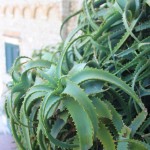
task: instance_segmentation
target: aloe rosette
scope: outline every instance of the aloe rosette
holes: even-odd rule
[[[40,52],[41,59],[35,60],[29,58],[23,57],[17,59],[12,69],[12,81],[9,86],[10,92],[8,93],[5,107],[10,122],[13,135],[17,144],[19,149],[40,149],[44,150],[51,149],[57,150],[61,149],[86,150],[90,149],[93,150],[103,149],[110,150],[127,150],[129,149],[150,150],[150,145],[149,131],[150,119],[148,116],[150,104],[148,100],[150,95],[150,91],[149,87],[150,83],[149,76],[150,76],[149,57],[150,57],[149,44],[150,40],[149,35],[149,22],[148,20],[150,15],[149,0],[132,0],[128,1],[116,0],[85,0],[83,3],[83,8],[79,11],[67,18],[61,28],[62,31],[65,24],[71,17],[79,14],[78,26],[68,36],[59,49],[52,52],[46,52],[42,57]],[[24,63],[20,64],[20,59],[26,59]]]

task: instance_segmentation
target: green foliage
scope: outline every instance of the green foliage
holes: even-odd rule
[[[7,96],[6,105],[6,111],[11,124],[12,132],[19,149],[32,150],[38,149],[45,150],[49,149],[56,150],[64,149],[83,150],[97,150],[101,149],[112,150],[150,150],[150,120],[149,116],[150,108],[150,52],[149,48],[150,40],[150,30],[149,25],[150,13],[149,0],[89,0],[85,0],[82,7],[84,8],[71,16],[79,15],[78,27],[72,31],[62,45],[53,51],[49,51],[45,50],[36,55],[36,60],[23,57],[17,59],[12,70],[12,81],[9,85],[10,92]],[[22,64],[17,63],[21,60],[25,59]],[[64,21],[66,22],[72,17],[69,17]],[[64,23],[60,29],[63,29]]]

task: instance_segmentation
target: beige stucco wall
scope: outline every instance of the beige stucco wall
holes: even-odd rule
[[[0,15],[0,49],[1,53],[0,58],[0,71],[1,69],[0,75],[4,84],[9,80],[7,73],[6,75],[5,55],[5,50],[4,43],[7,42],[14,43],[14,39],[18,40],[18,43],[20,47],[20,55],[31,56],[32,53],[34,49],[39,49],[47,45],[54,45],[60,41],[59,33],[59,29],[62,21],[61,18],[61,3],[55,3],[55,7],[52,7],[47,18],[42,18],[42,14],[37,14],[39,15],[35,18],[30,18],[30,13],[23,17],[20,14],[20,12],[16,12],[16,13],[13,17],[12,15],[8,13],[4,15]],[[19,6],[23,5],[24,4],[19,4]],[[17,38],[16,36],[17,33]]]
[[[82,0],[12,0],[0,0],[0,65],[0,78],[1,76],[0,85],[0,95],[3,88],[3,90],[5,89],[5,85],[10,79],[9,75],[7,74],[6,73],[5,47],[4,46],[5,42],[16,43],[20,46],[20,55],[31,56],[33,50],[42,48],[43,47],[49,45],[54,45],[59,42],[61,41],[61,39],[59,35],[59,30],[61,25],[64,18],[70,14],[74,11],[78,10],[81,6],[81,4]],[[66,28],[65,29],[64,33],[67,34],[67,32],[71,30],[75,27],[76,23],[76,18],[75,20],[74,18],[73,23],[68,23]]]

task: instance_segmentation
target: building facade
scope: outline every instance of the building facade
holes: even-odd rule
[[[0,78],[1,76],[0,83],[0,94],[5,85],[10,79],[8,72],[13,60],[19,55],[24,55],[30,57],[35,49],[40,49],[45,46],[51,45],[55,45],[57,43],[61,41],[59,33],[60,27],[64,19],[70,14],[74,11],[78,10],[81,6],[81,0],[12,0],[0,0],[0,57]],[[67,34],[73,27],[77,23],[70,23],[65,27],[63,32],[65,37]]]

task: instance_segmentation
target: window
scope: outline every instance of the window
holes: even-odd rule
[[[19,56],[19,50],[20,52],[19,47],[20,46],[13,44],[9,43],[5,43],[5,49],[6,63],[6,71],[8,74],[13,64],[15,59]]]

